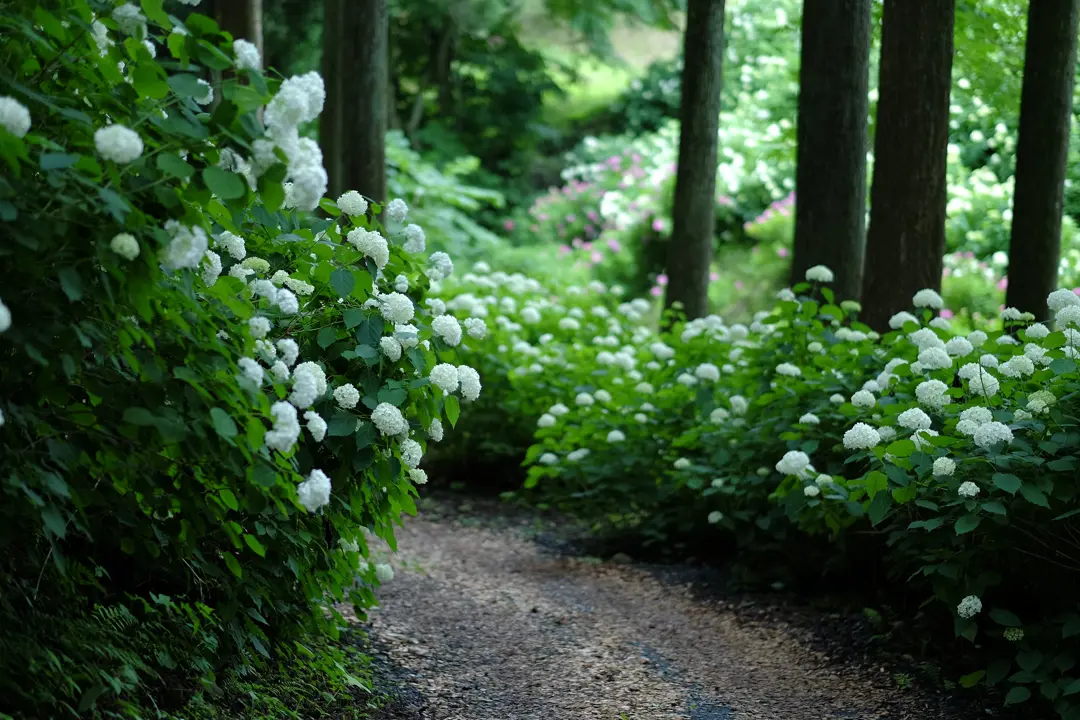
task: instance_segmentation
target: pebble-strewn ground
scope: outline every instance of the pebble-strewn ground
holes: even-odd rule
[[[900,718],[967,720],[974,716],[947,710],[943,699],[900,690],[886,670],[838,662],[805,644],[799,633],[774,614],[703,598],[684,582],[661,580],[645,568],[563,556],[543,549],[515,527],[487,528],[451,520],[435,521],[422,517],[407,519],[398,534],[399,551],[392,561],[397,574],[379,593],[383,607],[371,613],[371,637],[404,679],[407,691],[382,717],[406,720],[669,720],[792,720]]]

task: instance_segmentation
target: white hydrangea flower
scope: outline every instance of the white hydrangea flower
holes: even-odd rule
[[[679,458],[674,461],[673,465],[675,469],[680,470],[689,468],[692,464],[690,460],[686,458]]]
[[[264,371],[262,367],[256,360],[247,357],[243,357],[236,361],[242,372],[242,380],[249,386],[255,388],[261,387],[264,379]]]
[[[300,426],[297,419],[297,410],[291,403],[278,401],[271,406],[271,416],[273,420],[273,428],[264,434],[264,444],[270,449],[285,453],[289,451],[295,444],[300,434]]]
[[[925,369],[931,370],[940,369],[946,369],[952,367],[952,359],[944,348],[932,347],[920,351],[918,358],[918,363]]]
[[[356,407],[360,399],[360,393],[351,383],[347,383],[334,389],[333,394],[335,400],[342,409],[351,409]]]
[[[558,457],[552,453],[545,453],[540,456],[538,461],[540,464],[549,465],[553,465],[558,463]]]
[[[992,421],[979,426],[975,431],[973,439],[974,443],[981,448],[988,449],[999,443],[1010,443],[1014,440],[1012,432],[1008,426],[1000,422]]]
[[[912,430],[929,429],[932,424],[931,418],[920,408],[914,407],[901,413],[898,418],[898,422],[902,427]]]
[[[201,263],[208,248],[209,240],[204,230],[198,226],[190,227],[174,221],[168,221],[164,227],[172,238],[162,260],[162,264],[166,267],[173,270],[188,269],[197,269]]]
[[[796,300],[796,296],[792,290],[788,288],[784,288],[777,292],[776,296],[779,301],[786,302],[792,302]]]
[[[935,410],[939,410],[945,405],[951,403],[951,398],[947,395],[948,387],[942,382],[938,380],[928,380],[920,383],[916,388],[916,398],[920,404]]]
[[[213,87],[205,80],[201,79],[197,79],[197,82],[200,87],[204,89],[203,94],[192,98],[198,105],[207,105],[213,102],[214,96]]]
[[[709,513],[707,519],[708,523],[712,524],[716,524],[720,522],[724,517],[722,511],[713,511]]]
[[[1020,310],[1014,307],[1006,307],[1001,311],[1000,316],[1003,321],[1020,321],[1022,318],[1022,314]]]
[[[875,397],[872,393],[865,390],[859,390],[851,396],[851,403],[857,407],[862,409],[866,409],[874,407],[877,401]]]
[[[450,315],[442,315],[434,318],[431,323],[432,331],[451,347],[456,347],[460,342],[462,338],[462,329],[456,318]]]
[[[383,436],[396,436],[404,434],[408,431],[408,424],[400,410],[392,404],[383,402],[379,404],[372,412],[371,417],[372,422]]]
[[[396,292],[405,293],[409,290],[409,282],[407,277],[402,274],[398,274],[394,280],[393,287]]]
[[[432,384],[441,389],[448,395],[457,391],[460,383],[457,370],[452,364],[445,363],[441,363],[433,367],[429,375],[429,379]]]
[[[736,395],[729,398],[729,403],[734,414],[738,415],[742,415],[746,413],[748,409],[748,402],[743,396]]]
[[[980,487],[971,481],[964,481],[959,487],[957,492],[959,496],[967,498],[975,498],[980,492]]]
[[[1026,328],[1025,333],[1028,340],[1038,340],[1045,339],[1050,333],[1049,329],[1042,323],[1034,323]]]
[[[417,468],[423,456],[423,449],[419,443],[411,439],[405,439],[400,441],[399,448],[403,463],[409,468]]]
[[[128,233],[119,233],[113,237],[110,243],[110,249],[118,255],[129,261],[133,260],[140,255],[140,247],[135,237]],[[0,97],[0,102],[4,99]],[[1,113],[3,108],[0,108]]]
[[[23,138],[29,131],[32,125],[31,116],[27,107],[13,97],[7,96],[0,96],[0,126],[16,137]]]
[[[898,330],[902,329],[906,323],[911,322],[918,324],[918,319],[910,313],[905,311],[901,311],[892,316],[889,321],[889,326],[891,329]]]
[[[402,354],[402,345],[397,339],[387,336],[380,339],[379,347],[381,352],[392,362],[397,362],[400,358]]]
[[[413,319],[415,310],[412,301],[404,294],[393,292],[379,297],[380,310],[384,318],[395,325],[407,323]]]
[[[427,485],[428,479],[426,471],[416,468],[412,468],[408,470],[410,479],[414,485]]]
[[[877,430],[865,423],[859,423],[855,424],[852,428],[846,431],[843,438],[844,447],[850,450],[870,449],[877,446],[881,442],[881,438]]]
[[[1056,313],[1067,307],[1074,306],[1080,306],[1080,298],[1072,290],[1063,288],[1054,291],[1049,294],[1047,298],[1047,306],[1052,312]]]
[[[261,57],[257,46],[249,41],[241,39],[236,39],[233,43],[233,50],[235,57],[235,65],[238,70],[246,70],[259,71],[261,68]]]
[[[588,393],[583,392],[578,394],[575,398],[575,404],[579,406],[590,406],[594,404],[594,400],[592,396]]]
[[[432,266],[429,274],[436,280],[440,280],[452,275],[454,267],[450,256],[444,252],[436,252],[431,255],[430,260]]]
[[[207,250],[204,254],[204,262],[201,276],[204,283],[207,287],[211,287],[215,285],[222,271],[222,263],[219,255],[213,251]]]
[[[94,20],[91,25],[91,34],[95,43],[98,48],[100,56],[104,57],[108,52],[109,48],[115,43],[108,37],[108,28],[98,20]]]
[[[625,441],[626,438],[624,433],[621,431],[616,429],[610,431],[607,436],[607,441],[610,443],[616,443]]]
[[[298,408],[303,409],[307,408],[326,392],[327,387],[324,370],[313,362],[305,362],[297,366],[293,372],[293,388],[288,400]]]
[[[96,130],[94,137],[96,150],[103,159],[122,164],[127,164],[141,157],[144,147],[143,143],[138,133],[122,125],[114,124]]]
[[[336,203],[338,207],[342,212],[351,217],[360,217],[366,215],[368,208],[368,202],[360,193],[354,190],[349,190],[338,197]]]
[[[290,371],[287,365],[279,359],[270,367],[270,373],[276,383],[284,383],[288,381],[291,375]]]
[[[328,476],[322,471],[318,469],[313,469],[307,478],[297,486],[297,494],[299,502],[310,512],[315,512],[330,502],[331,492],[331,482]]]
[[[962,599],[957,608],[957,614],[963,619],[969,619],[981,612],[983,606],[981,600],[977,596],[971,595]]]
[[[475,317],[465,319],[464,324],[467,334],[474,339],[481,340],[485,338],[487,334],[487,326],[483,319]]]
[[[944,343],[932,329],[928,328],[921,328],[907,335],[909,340],[915,344],[921,350],[935,347],[938,348],[944,348]]]
[[[435,442],[442,442],[444,435],[444,428],[440,418],[434,418],[429,425],[427,430],[429,439]]]
[[[778,374],[790,377],[798,377],[802,374],[800,368],[790,363],[782,363],[776,366],[775,370]]]
[[[608,391],[603,389],[598,389],[594,394],[594,396],[597,401],[607,403],[612,401],[612,397]]]
[[[799,418],[799,423],[815,425],[819,424],[820,420],[816,414],[810,413],[806,413]]]
[[[956,467],[956,463],[949,457],[942,456],[935,459],[933,466],[933,475],[941,477],[954,475]]]
[[[806,471],[810,464],[810,460],[807,454],[801,451],[790,451],[785,454],[781,460],[776,463],[776,470],[785,475],[793,475],[800,476]]]
[[[929,321],[929,326],[944,331],[948,331],[951,329],[951,325],[950,321],[942,317],[935,317]]]
[[[943,308],[944,302],[941,296],[932,289],[926,288],[917,292],[913,297],[912,302],[914,307],[925,307],[935,310],[939,310]]]
[[[1006,362],[1001,364],[998,369],[1005,376],[1011,378],[1019,378],[1026,377],[1034,373],[1035,369],[1034,364],[1030,358],[1021,355],[1012,357]]]
[[[557,421],[555,416],[549,413],[545,413],[540,416],[537,423],[538,427],[542,428],[546,428],[551,427],[555,425]]]
[[[987,341],[988,337],[986,333],[980,330],[975,330],[968,334],[967,339],[974,347],[981,347]]]
[[[817,265],[806,270],[805,279],[811,282],[822,282],[826,283],[833,282],[834,278],[834,273],[827,267],[823,265]]]
[[[565,405],[561,403],[557,403],[550,408],[547,412],[557,417],[567,414],[569,412],[569,408]]]
[[[363,228],[356,228],[348,233],[346,237],[347,242],[352,245],[365,256],[372,259],[378,269],[383,269],[389,261],[389,247],[385,238],[378,231],[370,231]]]
[[[414,224],[410,224],[405,227],[404,233],[406,240],[402,249],[411,254],[419,254],[424,252],[426,248],[426,238],[424,230],[418,225]]]
[[[978,395],[989,398],[997,394],[1000,387],[1000,382],[992,375],[988,371],[983,371],[969,380],[969,389],[972,394]]]
[[[974,351],[974,347],[970,341],[965,338],[959,337],[954,337],[945,343],[945,352],[954,357],[965,357]]]
[[[829,399],[832,404],[838,404],[836,405],[842,404],[846,402],[846,398],[841,394],[838,393],[831,395]]]
[[[820,488],[816,485],[808,485],[803,488],[804,497],[813,498],[820,496]]]
[[[144,38],[146,34],[146,30],[147,20],[139,7],[131,3],[125,3],[114,8],[111,17],[117,24],[121,32],[127,35],[140,39]]]
[[[882,443],[883,442],[891,442],[897,436],[896,430],[890,426],[884,426],[876,428]]]
[[[299,348],[296,342],[290,338],[285,338],[277,341],[276,346],[281,355],[281,359],[286,365],[291,367],[297,360],[299,352]]]
[[[474,368],[466,365],[459,365],[457,368],[459,380],[461,385],[461,394],[464,399],[468,401],[475,401],[479,397],[482,387],[479,374]]]
[[[265,338],[270,331],[272,326],[268,318],[261,316],[253,316],[248,322],[251,335],[255,339]]]
[[[374,566],[376,578],[380,584],[384,584],[393,580],[394,576],[394,572],[391,566],[387,564],[377,564]]]
[[[397,198],[390,201],[386,207],[386,214],[394,221],[400,223],[404,220],[408,212],[408,207],[404,200]]]

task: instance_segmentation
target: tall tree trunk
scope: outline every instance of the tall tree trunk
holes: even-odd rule
[[[1080,0],[1030,0],[1029,5],[1012,223],[1010,241],[1007,304],[1045,319],[1049,315],[1045,297],[1057,287],[1064,190],[1077,51],[1078,19],[1080,15]]]
[[[911,307],[912,295],[922,288],[940,289],[945,236],[946,164],[955,0],[935,0],[931,1],[885,0],[884,8],[873,179],[871,189],[871,210],[863,283],[861,319],[879,332],[887,329],[890,315]]]
[[[319,141],[328,177],[328,194],[332,197],[337,197],[345,191],[344,185],[342,141],[342,79],[344,75],[342,61],[342,34],[343,0],[324,0],[323,53],[321,66],[326,90],[326,101],[319,122]]]
[[[214,5],[216,19],[220,27],[233,35],[234,39],[243,39],[255,44],[262,58],[263,54],[262,10],[263,0],[218,0]]]
[[[344,5],[344,16],[342,21],[341,80],[343,91],[341,95],[342,134],[348,133],[349,142],[339,148],[343,161],[343,188],[355,190],[385,206],[386,200],[385,138],[388,118],[389,36],[387,0],[348,0]]]
[[[688,318],[703,317],[708,311],[708,286],[715,220],[715,187],[724,39],[724,0],[689,0],[687,6],[680,118],[681,122],[679,154],[673,213],[674,222],[667,255],[668,286],[665,300],[668,308],[679,302]]]
[[[855,299],[860,296],[865,245],[867,131],[871,0],[805,0],[803,6],[801,59],[799,81],[795,226],[791,284],[803,282],[807,268],[822,264],[835,271],[834,290],[840,298]]]

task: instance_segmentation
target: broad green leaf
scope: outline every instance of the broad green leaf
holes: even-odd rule
[[[892,499],[890,493],[886,492],[878,492],[874,497],[868,508],[867,513],[871,521],[872,525],[876,526],[886,517],[892,504]]]
[[[325,349],[334,343],[337,339],[336,329],[329,327],[324,327],[319,332],[316,339],[318,344],[321,348]]]
[[[254,536],[250,534],[244,534],[243,539],[247,546],[258,555],[261,557],[265,557],[266,550],[260,541]]]
[[[218,494],[223,503],[231,510],[236,511],[239,509],[239,505],[234,493],[230,490],[226,488],[220,490]]]
[[[146,408],[138,407],[130,407],[124,410],[123,417],[124,421],[139,426],[151,426],[155,424],[156,418]]]
[[[915,450],[915,443],[907,439],[901,439],[893,442],[887,446],[886,453],[890,454],[898,458],[905,458],[910,456]]]
[[[225,563],[231,572],[239,578],[242,577],[242,569],[240,564],[236,557],[230,552],[225,552],[223,555]]]
[[[342,298],[348,297],[351,293],[355,284],[353,273],[348,270],[342,269],[337,269],[332,272],[330,278],[331,285],[335,292]]]
[[[1004,491],[1014,495],[1022,487],[1022,482],[1016,475],[1001,473],[995,473],[992,477],[992,481],[996,486]]]
[[[879,471],[872,471],[863,479],[863,484],[866,489],[868,496],[872,499],[881,491],[887,489],[888,485],[888,480],[885,474]]]
[[[1031,485],[1026,484],[1020,487],[1020,494],[1030,503],[1043,507],[1049,508],[1049,503],[1044,493],[1037,488]]]
[[[41,516],[44,526],[50,533],[60,539],[64,539],[66,535],[66,520],[55,507],[47,507],[42,511]]]
[[[1077,367],[1076,363],[1067,358],[1060,358],[1053,361],[1050,366],[1050,369],[1057,375],[1069,374],[1075,371]]]
[[[229,414],[224,410],[218,407],[213,407],[210,412],[212,423],[215,430],[221,437],[228,439],[234,438],[238,433],[237,426]]]
[[[957,681],[961,687],[968,688],[974,687],[986,674],[986,670],[979,670],[963,676]]]
[[[236,174],[217,167],[209,167],[203,170],[203,179],[209,189],[218,197],[224,200],[231,200],[243,197],[245,190],[245,184],[241,177]]]
[[[165,74],[161,67],[153,62],[139,62],[132,73],[132,85],[139,94],[154,99],[162,99],[168,94],[169,88]]]
[[[157,156],[156,161],[157,168],[167,175],[185,180],[191,177],[195,172],[195,168],[175,154],[171,153],[162,153]]]
[[[344,323],[347,329],[351,329],[357,326],[364,321],[365,317],[363,310],[356,308],[349,308],[344,311],[343,316]]]
[[[83,287],[81,278],[77,271],[72,267],[68,266],[60,269],[58,274],[61,287],[64,293],[70,301],[76,302],[82,299],[83,295]]]
[[[444,399],[444,408],[448,420],[452,427],[456,427],[456,423],[460,415],[460,405],[458,399],[454,396],[446,396]]]
[[[75,165],[82,156],[77,154],[55,153],[42,153],[39,160],[39,166],[42,171],[70,168]]]
[[[983,502],[981,506],[984,511],[1000,515],[1006,515],[1007,513],[1005,506],[1001,503],[996,501]]]
[[[1008,627],[1019,627],[1023,624],[1018,617],[1013,613],[1005,609],[997,608],[988,613],[992,619],[999,624]]]
[[[977,528],[981,521],[981,517],[974,514],[967,514],[958,519],[955,524],[955,531],[957,535],[965,534],[972,531]]]
[[[163,0],[141,0],[140,4],[146,16],[149,21],[166,29],[170,29],[173,26],[167,14],[163,9]]]

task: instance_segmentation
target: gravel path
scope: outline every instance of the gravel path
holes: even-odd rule
[[[701,597],[686,584],[660,580],[645,568],[563,556],[542,549],[519,528],[483,528],[452,520],[435,522],[422,516],[407,519],[399,532],[395,579],[379,590],[382,607],[371,614],[370,635],[404,677],[411,699],[383,717],[407,720],[645,720],[841,719],[961,718],[941,709],[940,698],[925,698],[913,691],[901,692],[883,669],[837,664],[799,639],[800,635],[780,619]]]

